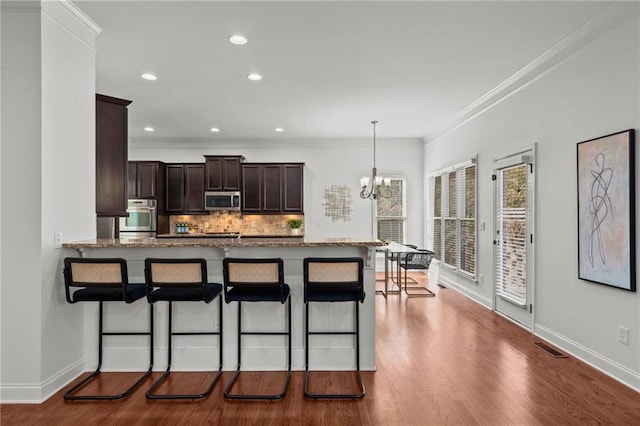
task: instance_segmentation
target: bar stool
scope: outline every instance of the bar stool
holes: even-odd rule
[[[146,398],[154,400],[165,399],[201,399],[210,394],[221,375],[223,362],[222,303],[222,285],[217,283],[208,283],[206,261],[205,259],[170,259],[146,258],[145,263],[146,293],[149,304],[161,301],[168,301],[168,328],[167,367],[162,376],[155,381],[146,393]],[[183,336],[185,335],[209,335],[218,336],[219,344],[219,364],[217,373],[203,393],[193,394],[154,394],[155,390],[164,382],[171,372],[172,362],[172,344],[173,336]],[[207,331],[173,332],[173,303],[180,301],[197,302],[202,301],[208,304],[212,301],[218,296],[218,320],[219,326],[217,330]]]
[[[344,258],[305,258],[303,263],[304,279],[305,327],[305,361],[304,396],[308,398],[321,399],[354,399],[363,397],[366,393],[360,371],[359,313],[359,303],[363,303],[365,296],[363,282],[363,259],[359,257],[346,257]],[[354,394],[318,394],[309,392],[309,335],[355,335],[355,351],[357,376],[359,384],[359,392]],[[355,331],[309,331],[309,311],[311,302],[354,302],[355,309]]]
[[[290,288],[284,281],[283,259],[279,258],[248,259],[244,258],[225,258],[223,262],[224,290],[226,304],[237,300],[238,304],[237,354],[237,367],[236,371],[224,389],[224,397],[231,399],[244,399],[273,400],[283,398],[287,391],[291,373],[291,311]],[[242,337],[248,335],[279,336],[287,336],[287,375],[281,392],[277,394],[232,394],[231,391],[241,373]],[[287,303],[286,312],[286,331],[243,331],[242,326],[242,302],[278,302],[282,304]]]
[[[69,303],[86,302],[99,302],[98,341],[98,365],[95,371],[67,391],[62,398],[66,400],[115,400],[123,398],[131,394],[152,372],[153,360],[153,306],[149,307],[149,332],[111,331],[104,331],[103,326],[103,302],[123,302],[130,304],[145,296],[145,284],[129,284],[128,279],[127,265],[125,260],[120,258],[64,258],[64,275],[66,299]],[[103,355],[103,336],[129,336],[138,335],[149,336],[149,366],[146,372],[122,393],[116,394],[76,395],[77,392],[91,382],[101,374]]]
[[[404,291],[408,297],[435,297],[435,294],[425,286],[407,286],[407,270],[428,270],[431,262],[435,254],[434,252],[426,249],[417,249],[417,252],[407,253],[403,262],[399,264],[402,269],[404,269]],[[412,288],[412,291],[407,290]],[[413,281],[417,283],[414,279]]]

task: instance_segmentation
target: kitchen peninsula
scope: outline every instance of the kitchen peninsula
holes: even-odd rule
[[[291,286],[292,318],[292,369],[304,370],[303,297],[303,258],[308,257],[336,257],[359,256],[365,260],[364,281],[366,297],[360,309],[361,369],[375,371],[375,248],[384,244],[371,238],[335,238],[313,239],[306,237],[253,238],[249,237],[219,238],[171,238],[119,239],[97,239],[63,244],[70,256],[79,255],[83,257],[121,257],[127,259],[129,282],[144,282],[144,259],[148,257],[169,258],[206,258],[209,282],[222,283],[222,260],[226,257],[280,257],[284,259],[285,281]],[[312,362],[320,369],[351,369],[355,367],[353,336],[328,336],[313,340]],[[243,370],[284,370],[283,355],[285,339],[265,339],[258,336],[249,336],[243,343]],[[143,343],[124,337],[113,337],[105,342],[105,357],[107,368],[115,370],[132,370],[144,368],[146,352]],[[217,358],[217,342],[214,338],[210,343],[194,343],[185,338],[174,341],[177,355],[173,361],[174,369],[185,371],[211,369]],[[314,304],[311,313],[314,323],[321,323],[328,329],[353,329],[352,304]],[[211,327],[217,304],[178,304],[174,311],[176,330],[183,324],[204,330]],[[236,304],[223,304],[223,337],[224,370],[235,369],[236,355]],[[281,309],[270,304],[257,304],[247,311],[244,328],[252,329],[285,327]],[[141,318],[147,314],[146,300],[142,299],[132,305],[108,304],[108,309],[117,314],[107,316],[115,319],[106,327],[127,328],[131,324],[144,322]],[[84,307],[86,370],[97,364],[96,352],[97,304]],[[156,370],[165,369],[166,326],[167,320],[166,305],[160,303],[155,308]]]

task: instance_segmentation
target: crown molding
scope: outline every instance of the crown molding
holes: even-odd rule
[[[39,13],[49,18],[79,39],[93,48],[95,48],[95,37],[102,32],[102,28],[80,9],[69,0],[48,0],[40,1],[24,0],[20,1],[14,0],[10,1],[0,0],[1,8],[4,13]]]
[[[450,119],[442,126],[422,138],[425,145],[435,141],[492,107],[543,75],[548,71],[568,58],[595,39],[601,36],[628,18],[636,15],[640,9],[640,2],[615,2],[608,6],[599,14],[575,30],[507,79],[472,103]]]
[[[91,49],[95,51],[96,47],[96,37],[101,33],[102,29],[94,21],[78,8],[70,0],[52,0],[48,1],[43,1],[41,5],[42,16],[47,18],[61,29],[66,32]]]
[[[80,9],[70,0],[53,0],[71,15],[78,20],[94,33],[94,35],[98,35],[102,32],[102,28]]]
[[[54,4],[58,6],[78,21],[80,22],[95,35],[102,33],[102,28],[97,24],[87,15],[73,3],[69,0],[45,0],[41,1],[37,0],[2,0],[0,3],[2,11],[18,13],[33,13],[42,11],[47,9],[48,6]]]

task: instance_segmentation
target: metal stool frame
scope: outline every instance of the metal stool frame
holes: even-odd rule
[[[226,303],[238,301],[237,358],[237,365],[236,370],[224,389],[225,398],[236,400],[275,400],[283,398],[286,394],[290,380],[291,374],[292,343],[291,334],[291,300],[289,287],[284,281],[284,266],[282,258],[262,258],[258,259],[238,258],[224,258],[223,263],[224,289]],[[287,374],[281,392],[274,394],[238,394],[230,393],[241,373],[242,355],[242,336],[249,335],[278,336],[287,336]],[[242,301],[249,302],[279,302],[286,305],[286,331],[243,331],[242,326]],[[234,264],[242,265],[253,264],[264,265],[273,264],[277,265],[277,278],[266,281],[235,281],[231,269]],[[266,292],[272,292],[268,296]]]
[[[341,258],[305,258],[303,262],[304,276],[305,329],[305,372],[303,390],[304,397],[315,399],[357,399],[365,396],[365,388],[360,369],[360,345],[359,332],[360,328],[359,313],[359,303],[363,303],[365,296],[363,284],[363,259],[359,257],[346,257]],[[309,368],[309,339],[310,335],[355,335],[356,374],[358,379],[359,392],[351,394],[318,394],[309,392],[310,373]],[[345,302],[352,301],[355,307],[355,331],[309,331],[309,302]],[[311,278],[310,267],[313,263],[324,264],[357,263],[357,281],[315,281]]]
[[[428,270],[435,253],[432,251],[424,249],[417,249],[417,252],[407,253],[403,263],[399,264],[404,271],[405,280],[404,281],[404,291],[407,297],[435,297],[435,293],[425,286],[415,286],[407,287],[407,273],[409,269],[420,270]],[[409,291],[408,288],[410,288],[418,291]]]
[[[221,377],[223,364],[223,350],[222,346],[223,338],[222,291],[221,284],[208,283],[206,259],[169,259],[147,258],[145,262],[145,275],[147,286],[147,298],[151,306],[158,301],[168,301],[168,327],[167,366],[164,372],[151,386],[146,393],[146,398],[153,400],[171,400],[202,399],[209,395]],[[196,394],[158,394],[154,393],[171,373],[172,364],[173,336],[202,335],[218,336],[219,344],[219,363],[217,372],[204,391]],[[207,304],[218,297],[218,318],[219,326],[218,330],[208,331],[173,332],[173,303],[177,301],[203,301]],[[200,276],[198,281],[165,281],[153,279],[153,266],[158,264],[179,266],[186,265],[197,265],[200,270]],[[190,297],[185,295],[185,290],[192,290]]]
[[[127,397],[151,375],[153,366],[153,343],[154,315],[153,306],[149,306],[149,324],[150,330],[146,332],[111,331],[105,332],[103,325],[104,312],[103,305],[104,301],[122,301],[129,304],[144,297],[144,293],[139,291],[140,284],[129,284],[128,279],[127,265],[125,260],[120,258],[64,258],[64,269],[65,293],[67,302],[72,304],[84,301],[99,301],[98,360],[98,366],[93,372],[68,390],[63,396],[64,400],[77,401],[116,400]],[[149,336],[150,340],[149,359],[149,366],[146,372],[124,391],[117,394],[105,394],[77,395],[76,393],[90,383],[100,375],[103,361],[103,336],[132,336],[140,335]],[[100,278],[95,281],[78,281],[74,279],[73,264],[86,265],[94,264],[106,266],[118,264],[120,271],[119,281],[107,282]],[[75,287],[79,290],[71,291]]]

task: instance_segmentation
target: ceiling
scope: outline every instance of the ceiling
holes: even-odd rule
[[[379,120],[378,137],[421,138],[437,129],[602,11],[606,2],[501,2],[297,1],[280,2],[160,1],[77,1],[73,2],[103,29],[97,40],[97,93],[133,100],[129,110],[129,137],[278,139],[283,138],[359,138],[372,136],[371,120]],[[229,43],[228,36],[239,32],[249,39],[243,47]],[[157,81],[146,81],[139,77],[146,72],[157,74]],[[246,79],[249,73],[259,72],[264,78],[256,82]],[[146,125],[156,129],[151,133],[142,130]],[[210,127],[219,127],[220,133],[210,133]],[[283,127],[284,133],[274,133],[275,127]]]

